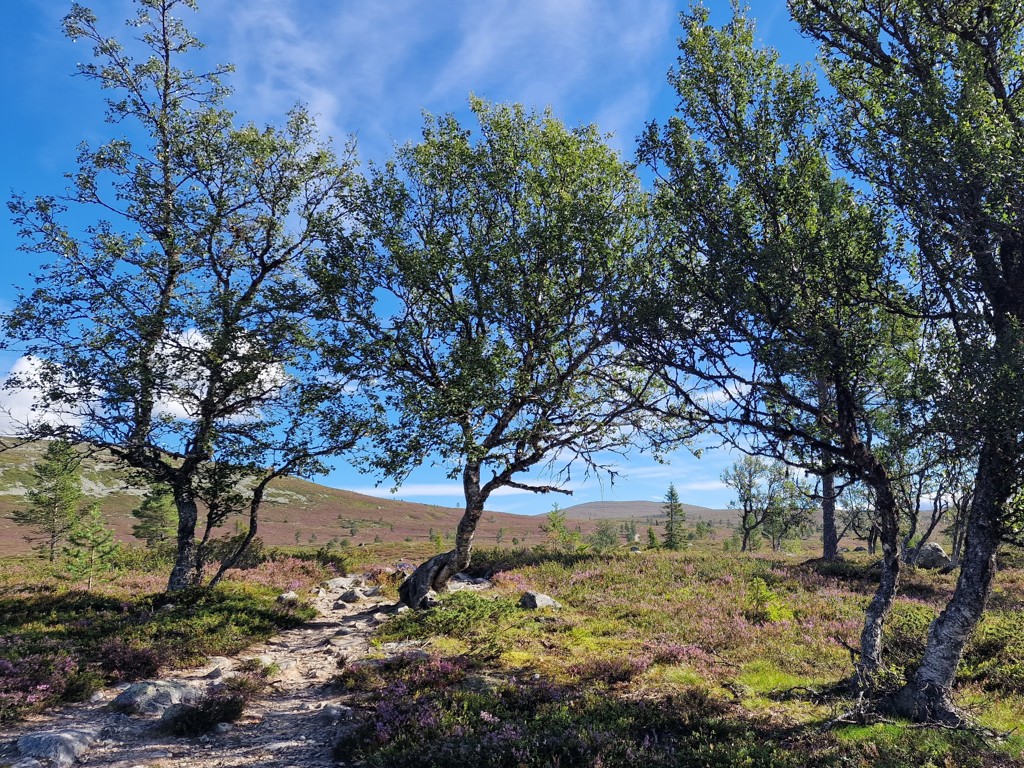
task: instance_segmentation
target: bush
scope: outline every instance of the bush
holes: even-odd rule
[[[100,666],[105,675],[113,682],[129,682],[156,676],[160,666],[157,652],[153,648],[133,645],[119,638],[113,638],[102,643],[99,650]]]

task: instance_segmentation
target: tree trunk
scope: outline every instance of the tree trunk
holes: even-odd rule
[[[888,702],[897,713],[920,722],[935,722],[950,725],[961,725],[965,718],[952,701],[952,687],[965,645],[980,619],[990,592],[996,569],[996,556],[1000,542],[1000,523],[1003,506],[1010,493],[1012,482],[1012,466],[1008,458],[1001,458],[999,449],[983,450],[979,463],[975,494],[967,526],[963,560],[956,588],[946,607],[929,628],[927,645],[920,664],[910,681]]]
[[[404,581],[399,590],[401,602],[413,609],[426,607],[426,599],[429,591],[441,592],[446,589],[448,581],[457,573],[470,566],[472,543],[476,527],[482,514],[486,497],[480,492],[480,469],[478,464],[469,463],[463,471],[463,483],[466,502],[466,509],[459,523],[456,534],[455,549],[435,556],[421,565]]]
[[[838,557],[838,547],[839,539],[835,519],[836,507],[835,480],[835,473],[827,473],[822,476],[822,501],[823,523],[822,529],[823,559],[827,561],[834,560]]]
[[[861,636],[861,657],[857,669],[860,687],[869,688],[882,663],[882,628],[891,610],[898,586],[900,567],[900,556],[898,522],[895,501],[888,479],[874,484],[876,499],[876,508],[881,525],[879,529],[883,555],[879,584],[866,611],[864,627]]]
[[[190,488],[174,488],[174,497],[178,515],[177,548],[175,563],[172,569],[167,589],[168,592],[178,591],[196,585],[201,577],[196,571],[196,551],[195,532],[198,516],[197,502]]]

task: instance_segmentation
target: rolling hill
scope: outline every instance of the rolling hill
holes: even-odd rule
[[[646,501],[601,501],[578,504],[564,509],[569,520],[596,520],[605,519],[614,520],[661,521],[665,519],[664,502]],[[704,521],[718,525],[725,524],[735,524],[738,511],[727,509],[715,509],[689,504],[682,504],[688,522]]]
[[[453,534],[462,513],[461,509],[372,497],[326,486],[293,477],[283,477],[272,483],[261,512],[259,535],[269,545],[325,543],[333,539],[338,543],[345,538],[354,545],[378,541],[427,540],[431,533]],[[80,470],[85,501],[100,500],[105,517],[119,539],[131,542],[132,510],[138,506],[146,489],[117,467],[111,459],[85,459]],[[11,520],[10,513],[19,508],[33,482],[33,467],[45,450],[45,444],[40,443],[0,452],[0,556],[27,552],[31,546],[23,538],[28,531]],[[494,512],[483,514],[476,538],[480,543],[511,542],[513,538],[526,543],[538,543],[546,536],[540,529],[543,518]],[[233,531],[234,521],[230,519],[222,534]]]

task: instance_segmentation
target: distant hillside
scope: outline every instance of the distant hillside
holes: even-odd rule
[[[378,498],[328,487],[297,478],[285,477],[272,483],[262,510],[259,536],[269,545],[324,543],[346,539],[353,545],[381,540],[390,542],[401,541],[408,537],[420,541],[427,539],[432,531],[444,535],[453,535],[462,513],[461,508],[445,507]],[[109,459],[87,459],[81,468],[83,490],[88,501],[99,499],[106,517],[120,540],[133,541],[131,512],[140,502],[146,488],[134,483]],[[33,480],[33,468],[45,450],[45,443],[39,443],[0,453],[0,556],[24,552],[30,547],[23,539],[27,531],[10,520],[10,513],[21,506]],[[499,535],[504,543],[511,543],[513,538],[528,544],[541,542],[545,537],[539,526],[545,520],[541,518],[486,511],[477,530],[477,543],[496,544]],[[231,532],[236,521],[230,519],[222,534]]]
[[[602,519],[623,520],[631,519],[642,520],[664,520],[664,502],[644,501],[599,501],[575,505],[565,509],[568,518],[575,520],[598,520]],[[716,524],[726,523],[735,524],[737,514],[737,510],[715,509],[687,504],[682,504],[688,522],[704,521]]]

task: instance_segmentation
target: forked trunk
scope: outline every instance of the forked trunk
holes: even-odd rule
[[[930,626],[926,648],[920,664],[910,681],[892,697],[890,704],[897,713],[920,722],[934,722],[950,725],[961,725],[965,718],[952,701],[952,690],[956,672],[966,644],[981,618],[993,581],[996,569],[996,556],[1000,542],[1000,521],[1004,503],[1010,494],[1010,462],[999,458],[998,451],[983,451],[979,464],[976,490],[968,522],[961,570],[954,593],[942,612]]]
[[[172,569],[167,589],[169,593],[197,585],[201,576],[197,571],[197,554],[195,538],[195,532],[198,516],[197,504],[194,496],[189,489],[174,488],[174,497],[178,515],[177,548],[175,563]]]

